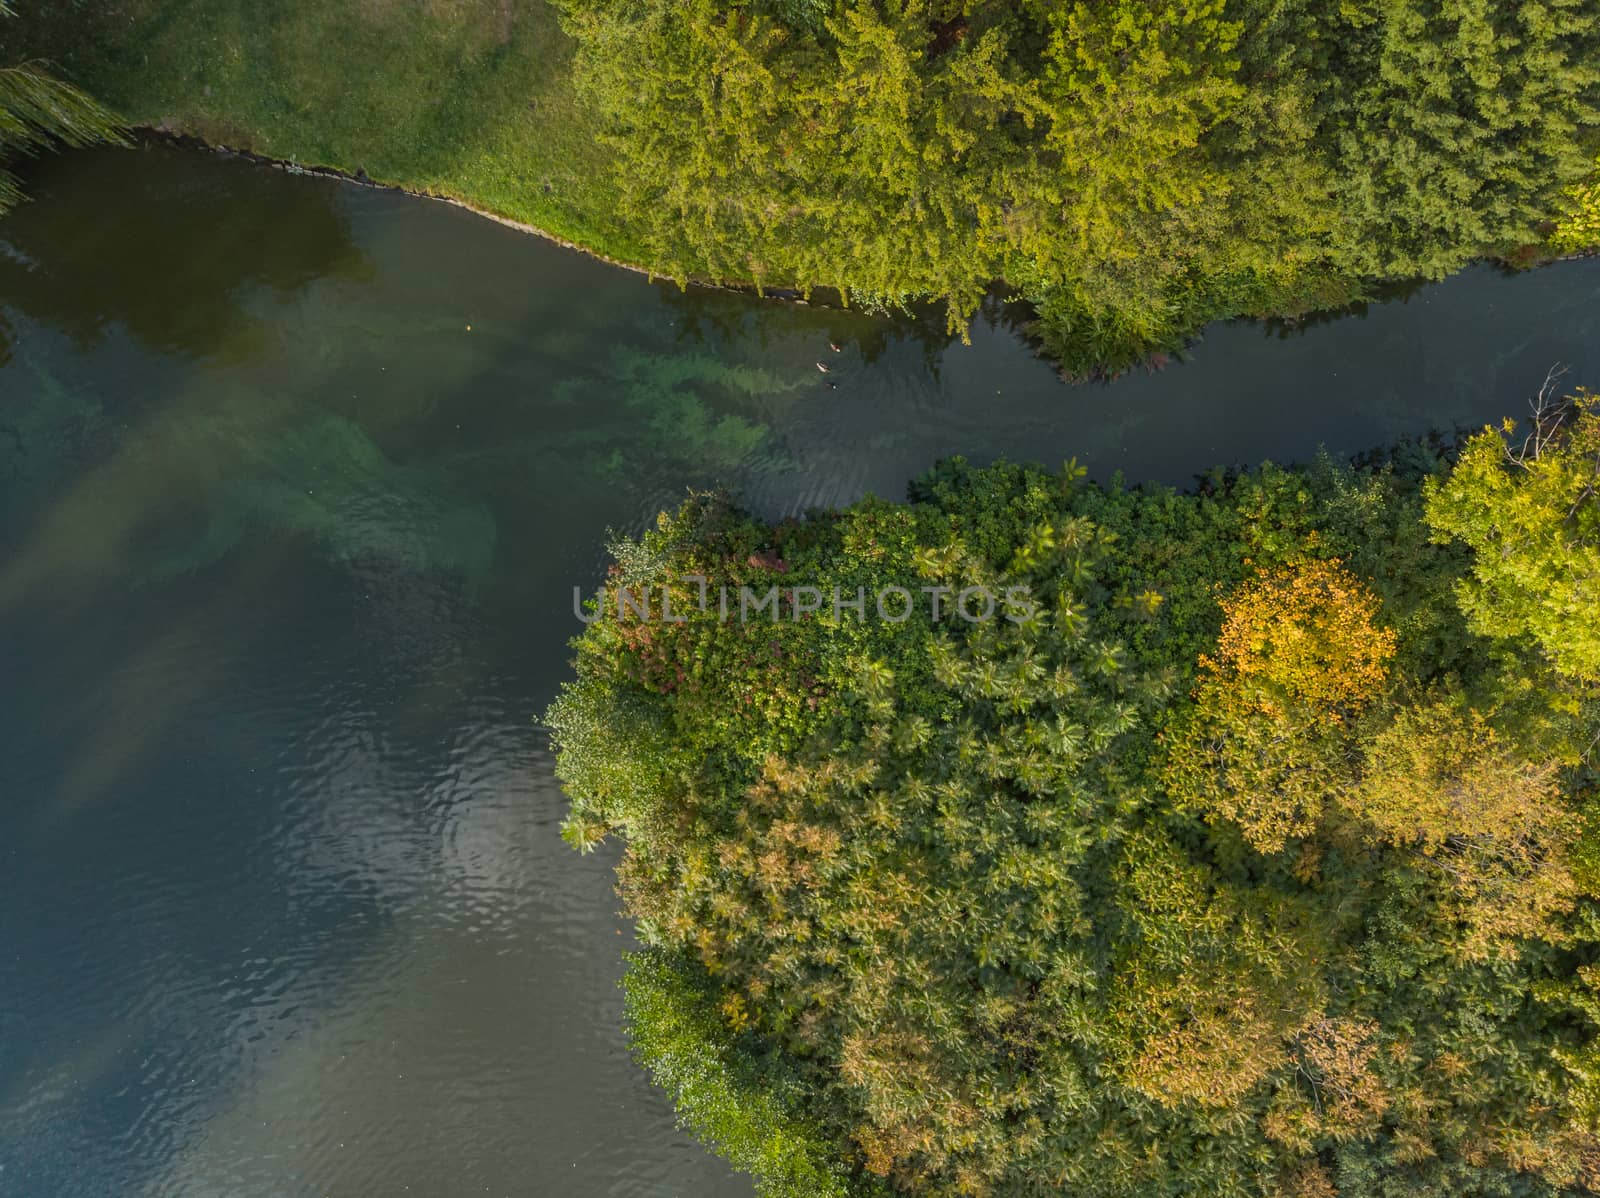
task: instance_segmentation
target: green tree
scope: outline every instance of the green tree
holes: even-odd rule
[[[1450,584],[1465,556],[1427,539],[1421,499],[1426,469],[1263,471],[1213,478],[1205,495],[1086,486],[1075,465],[1061,473],[951,461],[914,483],[908,505],[875,501],[770,526],[716,496],[697,496],[618,556],[596,616],[577,642],[577,675],[550,714],[578,847],[620,834],[619,892],[650,951],[629,980],[632,1037],[693,1128],[777,1192],[1000,1198],[1065,1191],[1083,1198],[1366,1198],[1463,1193],[1569,1198],[1595,1182],[1600,1017],[1592,966],[1595,845],[1583,782],[1535,716],[1570,721],[1574,695],[1545,688],[1539,660],[1478,641],[1463,627]],[[983,590],[1034,601],[972,622],[952,609]],[[738,619],[739,586],[773,597],[769,618]],[[823,596],[864,594],[864,611],[801,602],[808,587]],[[874,592],[902,587],[891,621],[872,614]],[[663,588],[682,622],[661,619]]]
[[[1034,300],[1044,347],[1077,372],[1178,344],[1204,322],[1223,314],[1297,311],[1349,301],[1371,279],[1436,276],[1475,257],[1537,243],[1592,163],[1591,126],[1600,121],[1600,15],[1587,0],[1308,3],[1280,0],[1118,0],[1114,3],[836,0],[802,5],[703,0],[560,0],[578,47],[576,82],[605,120],[625,208],[664,270],[802,287],[830,286],[872,304],[941,299],[957,328],[1000,277]]]
[[[1429,483],[1426,518],[1438,541],[1463,541],[1473,552],[1472,574],[1458,585],[1458,598],[1474,629],[1485,636],[1531,640],[1562,671],[1584,682],[1600,680],[1600,503],[1600,401],[1586,393],[1560,403],[1551,401],[1548,386],[1520,440],[1511,421],[1499,431],[1486,429],[1467,443],[1448,479]]]
[[[1559,253],[1579,253],[1600,248],[1600,161],[1597,161],[1589,178],[1573,187],[1563,201],[1559,218],[1549,240],[1552,248]]]
[[[1586,127],[1596,123],[1595,90],[1600,81],[1600,12],[1583,0],[1357,0],[1333,7],[1318,30],[1319,70],[1328,71],[1329,83],[1321,99],[1334,167],[1335,197],[1350,219],[1350,263],[1364,275],[1438,277],[1481,254],[1541,242],[1541,225],[1557,213],[1563,191],[1590,173]]]

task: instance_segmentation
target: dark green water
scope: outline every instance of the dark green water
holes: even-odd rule
[[[629,932],[615,916],[608,854],[579,859],[555,837],[563,805],[534,716],[564,677],[573,585],[593,586],[607,527],[636,528],[691,487],[725,481],[768,515],[887,493],[943,454],[1085,460],[1096,475],[1182,482],[1215,462],[1355,452],[1405,434],[1516,415],[1555,362],[1600,385],[1600,261],[1505,278],[1487,269],[1291,337],[1246,324],[1214,329],[1186,363],[1105,386],[1066,387],[1022,345],[998,309],[976,324],[972,347],[950,346],[938,327],[658,286],[446,207],[192,154],[147,150],[56,158],[33,171],[34,202],[0,224],[0,1194],[748,1196],[750,1187],[675,1131],[667,1105],[626,1058],[615,983]]]

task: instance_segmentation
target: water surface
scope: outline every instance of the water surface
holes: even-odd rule
[[[673,1127],[670,1109],[626,1056],[615,984],[630,933],[615,914],[610,853],[580,859],[555,837],[564,805],[533,719],[565,675],[573,585],[594,585],[607,528],[636,529],[690,488],[725,483],[769,516],[902,489],[941,455],[1086,461],[1094,475],[1184,482],[1214,463],[1356,452],[1404,435],[1518,414],[1553,363],[1600,383],[1600,262],[1572,264],[1511,278],[1487,269],[1291,336],[1246,323],[1213,328],[1185,363],[1103,385],[1068,387],[1029,352],[999,304],[974,323],[971,347],[950,344],[938,322],[891,320],[651,283],[442,205],[199,155],[147,149],[61,156],[32,172],[34,201],[0,224],[0,906],[0,1193],[26,1195],[468,1194],[728,1198],[751,1188]]]

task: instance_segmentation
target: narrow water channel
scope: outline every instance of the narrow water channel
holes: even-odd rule
[[[1184,483],[1214,463],[1356,452],[1401,436],[1518,414],[1553,364],[1600,387],[1600,261],[1508,277],[1488,268],[1292,334],[1243,323],[1212,329],[1185,362],[1106,385],[1066,386],[1030,352],[999,305],[975,323],[970,347],[948,342],[940,321],[895,320],[655,284],[452,208],[207,156],[154,149],[73,154],[39,163],[28,183],[35,200],[0,223],[0,1193],[23,1195],[461,1194],[729,1198],[752,1190],[674,1128],[668,1105],[627,1058],[615,984],[629,936],[611,892],[612,855],[578,858],[555,836],[564,804],[534,719],[564,678],[573,586],[597,580],[607,528],[635,529],[690,488],[725,483],[768,516],[902,489],[941,455],[1085,461],[1093,474]]]

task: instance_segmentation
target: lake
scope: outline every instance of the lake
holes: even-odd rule
[[[1014,312],[996,299],[974,323],[970,347],[950,342],[940,318],[875,316],[649,281],[448,206],[207,155],[150,147],[63,155],[29,169],[30,202],[0,223],[0,845],[0,1192],[10,1195],[521,1195],[731,1198],[752,1188],[675,1128],[669,1105],[627,1057],[617,982],[630,935],[610,886],[614,851],[580,858],[556,836],[564,805],[536,717],[565,677],[575,586],[590,591],[604,569],[607,530],[637,530],[690,489],[724,484],[768,517],[902,491],[941,455],[1085,462],[1094,476],[1186,483],[1213,464],[1355,453],[1405,436],[1519,415],[1554,364],[1600,387],[1600,260],[1512,276],[1481,266],[1443,284],[1295,331],[1240,322],[1211,329],[1184,362],[1106,384],[1066,385],[1022,341]]]

